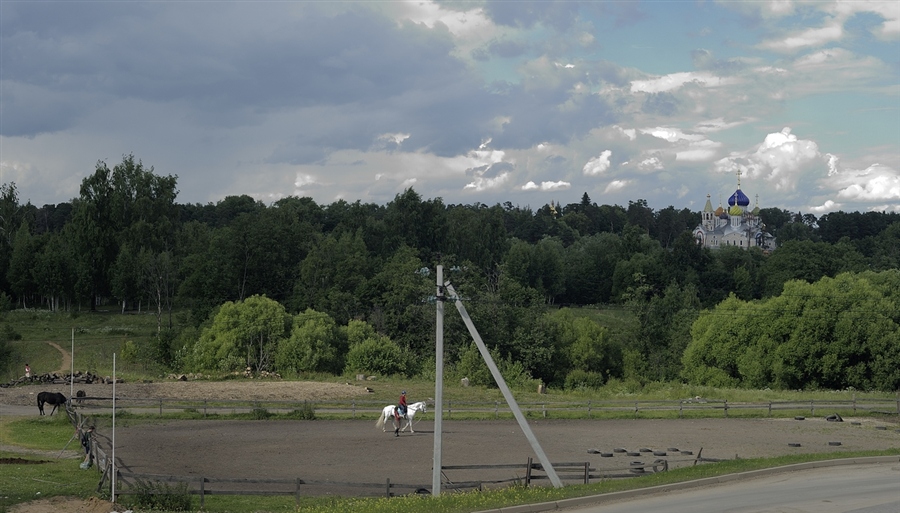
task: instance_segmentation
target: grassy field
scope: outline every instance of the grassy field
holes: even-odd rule
[[[406,497],[387,499],[304,498],[298,509],[292,498],[232,497],[213,496],[206,499],[206,510],[220,512],[382,512],[386,513],[415,511],[464,512],[596,494],[832,457],[834,455],[806,455],[762,460],[737,460],[655,474],[637,479],[607,481],[590,485],[568,486],[562,489],[513,487],[509,489],[448,495],[436,500],[430,497]],[[7,382],[21,376],[25,362],[29,363],[36,374],[57,371],[63,363],[60,352],[46,343],[53,342],[70,351],[74,339],[74,366],[76,370],[109,376],[112,372],[113,354],[121,355],[126,342],[149,343],[156,335],[156,317],[151,314],[120,314],[116,312],[57,314],[44,311],[16,311],[3,314],[0,322],[22,337],[10,343],[15,353],[3,366],[0,381]],[[612,380],[601,389],[573,391],[551,389],[540,395],[536,389],[514,391],[519,403],[610,401],[670,401],[701,397],[712,401],[726,399],[730,402],[801,401],[831,401],[869,398],[896,399],[896,394],[853,391],[794,391],[718,389],[673,383],[642,384],[630,381]],[[0,513],[5,512],[11,505],[41,497],[60,495],[87,497],[95,495],[99,476],[95,470],[85,471],[78,468],[79,459],[62,459],[1,451],[0,458],[16,458],[42,463],[0,464]],[[64,416],[17,420],[0,418],[0,442],[31,450],[58,451],[71,439],[73,429]],[[382,378],[368,399],[393,404],[399,390],[406,389],[412,401],[434,397],[434,381]],[[461,386],[457,380],[448,379],[444,391],[445,401],[480,403],[505,402],[499,389]],[[165,370],[150,365],[125,361],[117,357],[117,374],[127,380],[159,380]],[[621,327],[621,316],[601,311],[583,311],[582,315],[609,316],[603,323]],[[301,379],[338,382],[351,381],[350,376],[310,375]],[[848,453],[843,456],[876,455],[872,453]],[[199,507],[198,499],[194,496],[192,507]],[[657,416],[675,415],[668,411]],[[585,418],[587,413],[570,416]],[[876,454],[898,454],[894,451]]]
[[[53,342],[69,352],[73,346],[75,371],[90,372],[100,375],[111,375],[114,353],[121,355],[126,341],[137,343],[147,343],[156,336],[156,317],[151,313],[86,312],[74,313],[55,313],[42,310],[16,310],[0,315],[0,325],[6,325],[22,338],[9,343],[13,350],[11,361],[0,367],[0,380],[7,382],[22,376],[26,362],[30,365],[33,373],[37,375],[60,370],[63,363],[61,353],[46,343]],[[143,377],[157,373],[160,369],[153,369],[144,364],[124,361],[117,357],[117,371]]]
[[[407,513],[411,511],[462,513],[522,504],[545,502],[659,485],[803,462],[835,458],[835,454],[809,454],[775,458],[730,460],[646,475],[639,478],[603,481],[586,485],[572,485],[562,488],[513,486],[505,489],[463,493],[447,493],[438,498],[411,495],[391,498],[369,498],[303,497],[298,505],[291,497],[250,497],[210,496],[205,499],[205,511],[237,513],[269,512],[278,513],[300,512],[309,513]],[[100,476],[96,469],[82,470],[78,468],[80,457],[63,457],[27,455],[0,451],[0,458],[14,458],[29,461],[0,465],[0,483],[4,484],[0,497],[0,513],[4,512],[12,505],[31,500],[56,496],[73,496],[83,498],[95,496]],[[0,437],[5,443],[53,454],[65,446],[72,436],[72,429],[65,416],[52,418],[0,419]],[[853,457],[900,454],[900,450],[844,453],[841,457]],[[123,504],[141,513],[152,509],[133,505],[134,496],[122,500]],[[186,498],[192,511],[198,511],[199,497]],[[171,510],[156,508],[151,510],[160,513]]]

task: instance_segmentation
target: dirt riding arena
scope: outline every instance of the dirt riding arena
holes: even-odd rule
[[[325,421],[182,421],[117,429],[117,457],[124,470],[141,473],[228,478],[298,478],[308,480],[365,483],[403,483],[430,488],[434,437],[433,415],[415,425],[416,432],[399,436],[374,428],[377,413],[369,420]],[[536,420],[529,423],[550,462],[588,462],[599,471],[625,472],[632,460],[649,464],[658,459],[667,459],[670,468],[691,465],[701,450],[703,458],[753,458],[798,453],[842,452],[900,447],[900,435],[893,424],[876,430],[880,422],[858,418],[859,424],[827,422],[823,419],[788,420],[706,419],[698,420]],[[524,464],[534,453],[515,421],[444,421],[442,465],[521,463],[522,469],[446,471],[451,482],[524,477]],[[350,494],[383,493],[377,489],[354,489]],[[330,493],[348,493],[338,488],[329,488]]]
[[[132,425],[125,419],[116,430],[116,459],[123,472],[216,478],[279,479],[365,483],[397,483],[431,487],[434,437],[433,412],[429,409],[414,426],[416,433],[403,433],[399,438],[375,428],[379,412],[359,412],[356,420],[165,421]],[[800,453],[844,453],[851,451],[900,448],[897,418],[844,417],[844,422],[827,422],[824,415],[803,419],[561,420],[530,419],[530,426],[551,462],[587,462],[599,472],[625,472],[633,460],[651,464],[658,459],[666,459],[670,469],[693,464],[696,456],[719,459],[766,457]],[[446,477],[452,482],[522,478],[527,458],[537,459],[516,421],[461,421],[444,418],[442,465],[522,464],[520,469],[446,471]],[[252,382],[123,384],[119,387],[120,396],[169,397],[205,396],[226,399],[310,400],[319,403],[366,394],[351,384],[289,382],[257,383]],[[38,414],[33,401],[37,386],[0,390],[0,404],[29,405]],[[383,489],[329,487],[315,492],[347,495],[381,494]],[[108,446],[111,434],[107,428],[97,429],[101,445]],[[87,390],[88,395],[101,395],[102,390]]]

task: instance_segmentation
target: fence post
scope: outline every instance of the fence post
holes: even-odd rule
[[[495,401],[495,418],[499,418],[499,401]]]
[[[683,406],[684,402],[685,401],[681,400],[679,402],[679,418],[683,418]]]
[[[299,506],[300,502],[300,490],[301,480],[300,478],[296,478],[295,485],[295,501],[298,506]]]
[[[204,414],[204,418],[206,418],[207,414],[207,405],[208,401],[206,400],[205,399],[203,404]]]
[[[389,498],[391,497],[390,487],[391,488],[390,482],[390,478],[387,478],[386,481],[386,497]]]
[[[587,403],[587,407],[588,417],[591,418],[592,418],[591,411],[591,403],[590,399]]]
[[[810,412],[811,416],[813,416],[815,415],[815,411],[814,400],[810,400]]]
[[[634,415],[636,419],[638,416],[639,409],[638,407],[638,403],[639,402],[635,401],[634,411]]]
[[[724,400],[724,409],[723,407],[724,413],[724,417],[727,418],[728,418],[728,407],[727,400],[728,399]]]
[[[768,416],[771,417],[772,415],[772,404],[771,400],[768,404]]]
[[[162,407],[163,401],[161,397],[159,400],[159,414],[162,415]]]
[[[857,405],[856,400],[856,395],[854,391],[853,396],[853,410],[854,414],[856,413],[856,409]]]
[[[586,461],[584,464],[584,484],[589,484],[589,480],[590,474],[589,476],[590,467],[590,463]]]
[[[200,508],[201,510],[205,509],[205,477],[200,477]]]
[[[449,400],[447,402],[447,416],[449,419],[452,413],[452,402],[453,401]]]
[[[356,406],[355,401],[352,401],[351,405],[352,407],[352,417],[355,418],[356,416]]]
[[[530,484],[532,468],[532,464],[533,460],[532,457],[529,456],[527,460],[526,472],[525,477],[525,487],[528,487]]]
[[[542,414],[545,419],[547,416],[547,414],[546,403],[542,404]]]

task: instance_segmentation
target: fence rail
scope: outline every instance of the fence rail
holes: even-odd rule
[[[695,398],[680,400],[600,400],[553,402],[519,401],[519,406],[526,415],[546,418],[585,414],[589,417],[627,414],[637,418],[643,415],[652,417],[654,413],[677,412],[678,417],[705,412],[728,418],[730,412],[747,412],[753,410],[770,417],[779,412],[807,413],[812,416],[818,411],[840,411],[858,413],[871,413],[900,416],[900,398],[892,399],[785,400],[781,401],[749,402]],[[375,418],[384,406],[383,402],[367,400],[320,403],[305,401],[239,400],[191,400],[159,398],[116,397],[117,410],[153,410],[161,415],[166,412],[195,411],[204,415],[227,413],[244,413],[259,409],[277,412],[288,412],[310,408],[318,415],[326,415]],[[483,417],[512,417],[512,412],[505,402],[496,401],[492,403],[450,400],[444,404],[444,418],[452,419],[454,414],[464,416],[479,415]],[[84,397],[76,399],[75,405],[86,409],[110,407],[111,397]]]
[[[157,490],[150,488],[142,488],[139,483],[160,482],[167,483],[174,482],[195,485],[187,489],[186,493],[200,496],[200,510],[205,507],[204,497],[208,495],[286,496],[294,496],[298,504],[304,487],[319,487],[332,489],[361,488],[383,490],[387,497],[395,496],[397,490],[408,490],[412,492],[421,492],[431,485],[392,483],[388,477],[384,483],[366,483],[322,481],[294,478],[269,479],[231,478],[218,478],[198,476],[177,476],[126,472],[117,470],[117,482],[122,488],[117,488],[117,495],[159,494],[172,492],[165,490]],[[261,487],[255,488],[235,485],[273,485],[269,488]]]

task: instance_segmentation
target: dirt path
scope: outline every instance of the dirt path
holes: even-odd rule
[[[47,344],[55,348],[61,353],[62,357],[62,361],[60,369],[55,372],[58,374],[66,374],[71,372],[72,361],[72,357],[70,353],[54,342],[47,341]]]

